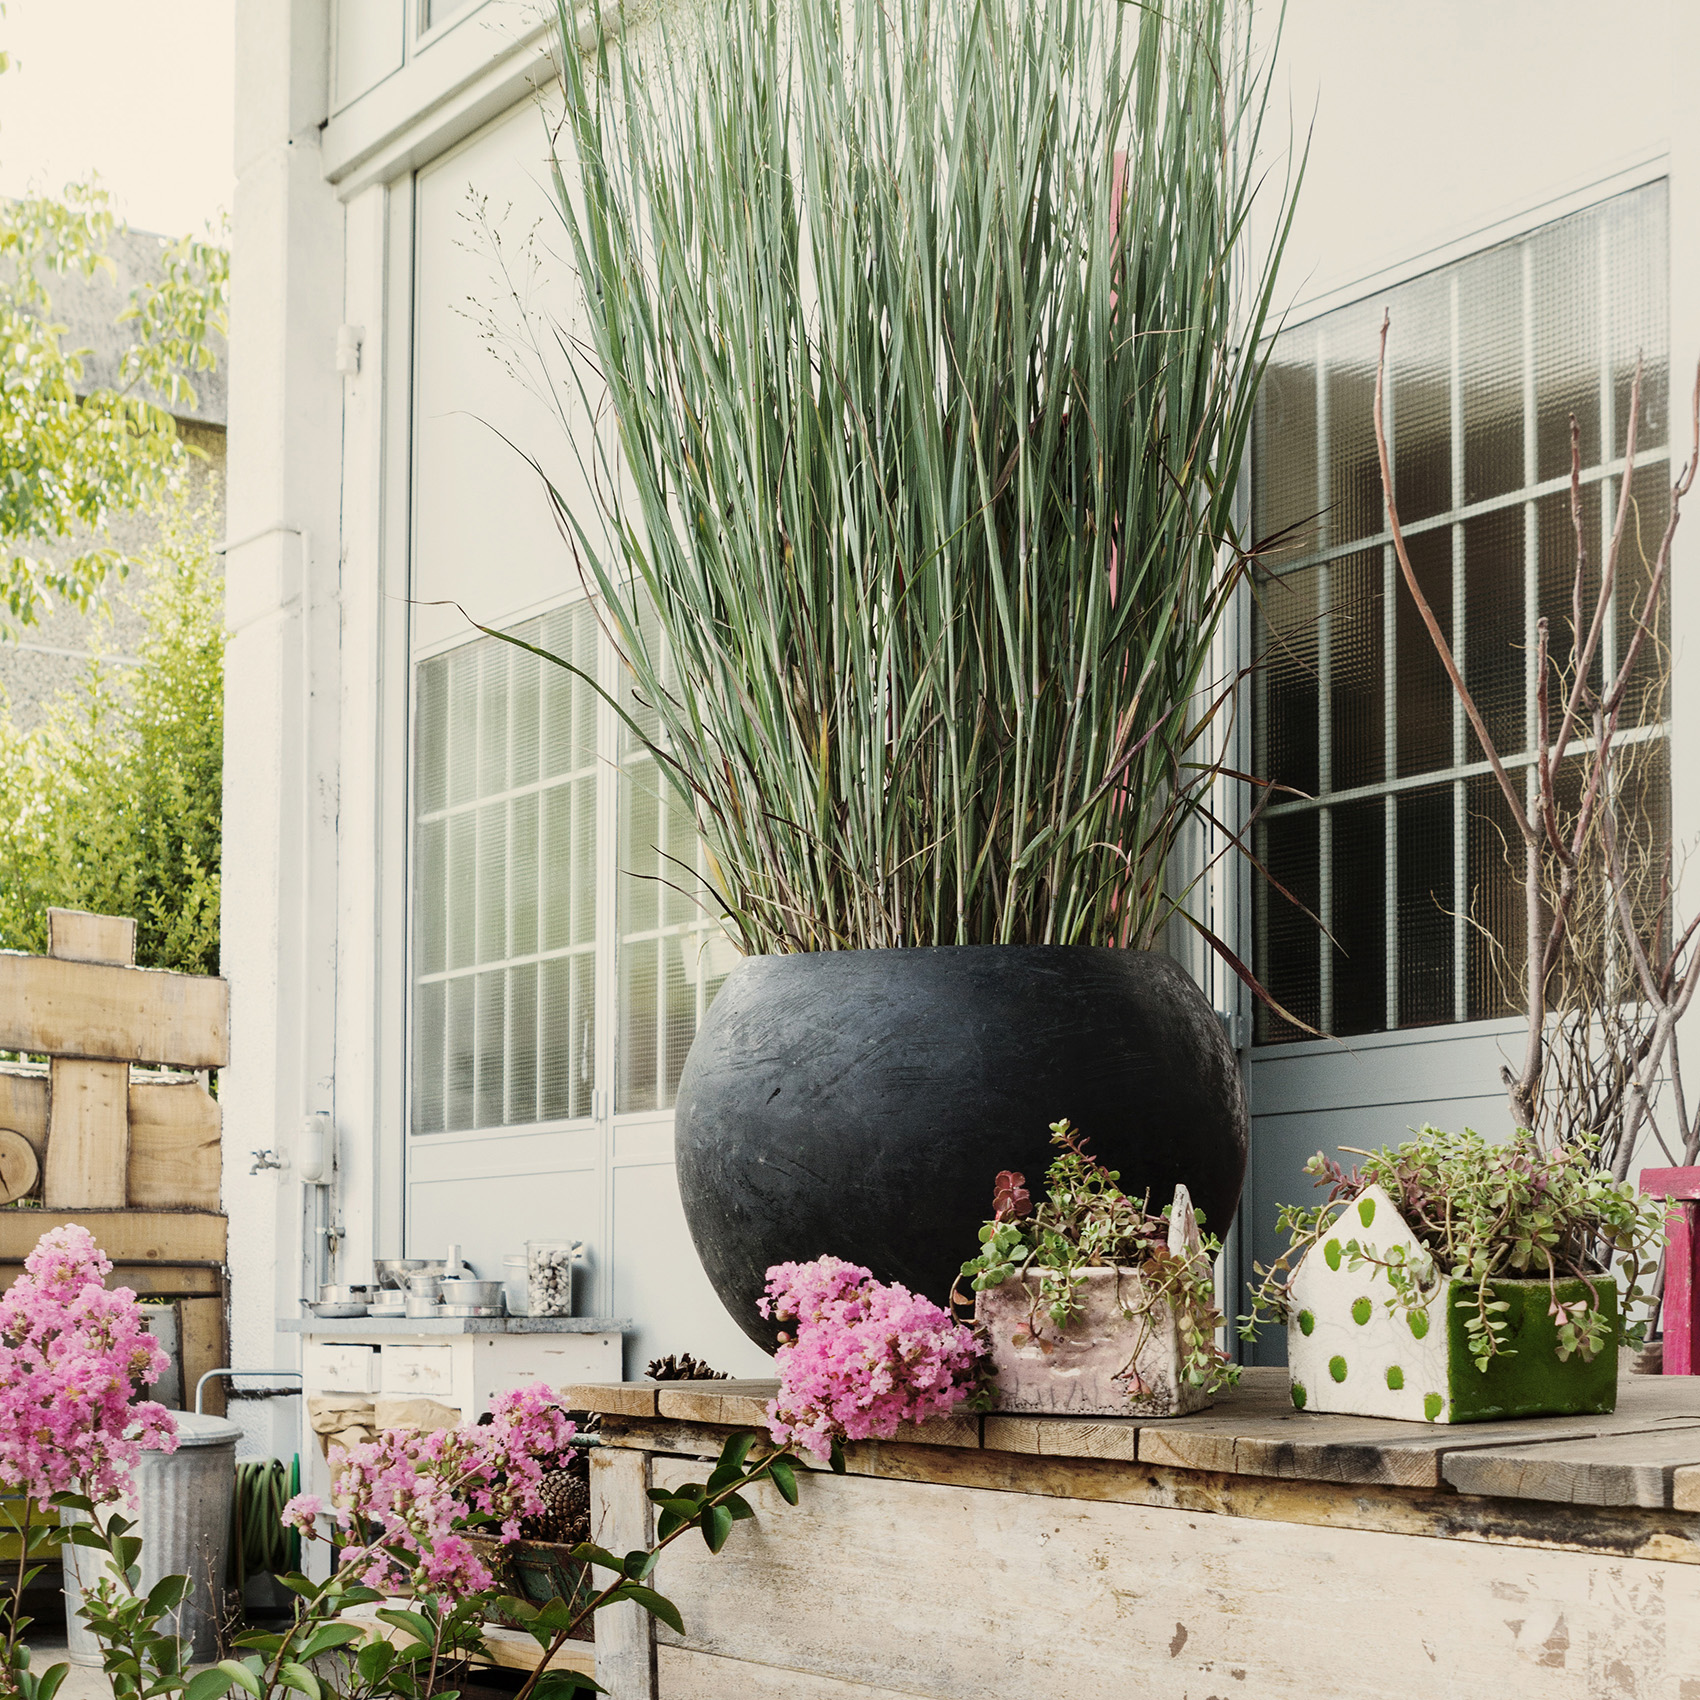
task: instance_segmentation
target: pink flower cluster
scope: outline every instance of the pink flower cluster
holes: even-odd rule
[[[540,1485],[545,1463],[570,1446],[576,1431],[547,1386],[540,1383],[496,1396],[489,1423],[425,1432],[403,1429],[385,1430],[371,1443],[330,1451],[337,1504],[329,1509],[317,1495],[299,1494],[286,1505],[282,1520],[311,1537],[321,1516],[352,1533],[354,1545],[345,1544],[343,1558],[367,1585],[392,1592],[405,1586],[459,1598],[491,1587],[492,1575],[467,1537],[499,1524],[503,1543],[518,1539],[520,1519],[543,1511]]]
[[[834,1440],[893,1437],[899,1425],[951,1410],[973,1392],[980,1349],[972,1332],[931,1301],[902,1287],[873,1280],[869,1270],[828,1256],[804,1264],[788,1263],[771,1267],[761,1314],[798,1323],[795,1339],[782,1334],[778,1355],[780,1395],[768,1408],[769,1430],[776,1442],[796,1441],[818,1458],[828,1458]]]
[[[73,1225],[47,1231],[26,1259],[23,1274],[0,1299],[0,1482],[37,1500],[74,1488],[99,1503],[119,1498],[142,1449],[175,1450],[177,1433],[169,1411],[154,1402],[138,1402],[137,1394],[167,1368],[167,1356],[143,1326],[143,1311],[129,1288],[106,1291],[104,1282],[112,1267],[85,1228]]]

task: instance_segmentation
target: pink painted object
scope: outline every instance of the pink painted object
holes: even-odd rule
[[[1695,1375],[1696,1300],[1700,1290],[1696,1267],[1696,1210],[1700,1195],[1700,1167],[1645,1168],[1640,1175],[1640,1188],[1646,1195],[1672,1200],[1667,1215],[1668,1238],[1662,1311],[1664,1344],[1663,1373],[1669,1375]]]

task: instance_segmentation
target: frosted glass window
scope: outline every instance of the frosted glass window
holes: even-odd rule
[[[1642,538],[1659,537],[1669,508],[1667,186],[1658,182],[1283,333],[1273,351],[1253,431],[1253,528],[1263,547],[1254,595],[1257,657],[1254,734],[1256,772],[1278,784],[1256,826],[1255,958],[1260,979],[1278,1002],[1307,1024],[1336,1035],[1507,1015],[1514,1010],[1521,928],[1508,813],[1400,575],[1386,528],[1371,415],[1381,313],[1391,311],[1386,409],[1396,484],[1413,566],[1502,753],[1525,774],[1532,760],[1528,684],[1536,619],[1548,616],[1556,665],[1568,665],[1575,541],[1569,509],[1569,418],[1576,416],[1581,448],[1585,536],[1597,571],[1620,488],[1630,389],[1638,349],[1646,361],[1634,491]],[[1628,640],[1648,561],[1631,545],[1624,548],[1612,627],[1597,667],[1611,667]],[[1648,831],[1664,831],[1669,762],[1650,753],[1637,769],[1635,806]],[[1649,645],[1634,719],[1654,745],[1663,737],[1658,658]],[[1260,1004],[1256,1038],[1267,1042],[1304,1036],[1301,1027]]]
[[[595,691],[570,673],[500,640],[482,638],[417,665],[416,716],[412,1127],[416,1134],[467,1131],[586,1117],[592,1113],[595,1061],[597,712]],[[517,627],[518,635],[594,674],[599,636],[594,612],[581,603]]]
[[[656,762],[633,731],[622,723],[617,890],[618,938],[618,1006],[615,1110],[619,1112],[662,1110],[673,1105],[685,1057],[704,1013],[739,955],[722,927],[707,882],[706,855],[690,808],[663,779]],[[652,709],[628,692],[625,706],[647,736],[656,736],[657,720]]]

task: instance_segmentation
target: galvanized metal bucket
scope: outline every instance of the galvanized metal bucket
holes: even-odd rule
[[[119,1509],[138,1523],[135,1531],[142,1539],[140,1590],[145,1595],[162,1577],[188,1574],[192,1587],[162,1630],[190,1639],[192,1662],[203,1663],[216,1657],[218,1614],[223,1593],[234,1482],[235,1445],[240,1432],[236,1425],[218,1417],[174,1411],[179,1441],[176,1452],[145,1451],[132,1474],[131,1491]],[[102,1554],[66,1542],[62,1550],[69,1659],[78,1664],[99,1666],[101,1647],[79,1613],[85,1588],[92,1589],[108,1563]],[[79,1514],[62,1513],[63,1522],[83,1521]]]

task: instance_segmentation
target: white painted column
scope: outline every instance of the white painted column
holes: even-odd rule
[[[297,1313],[310,1246],[303,1230],[303,1187],[291,1170],[249,1173],[255,1150],[291,1151],[306,1113],[331,1109],[335,1006],[341,383],[335,367],[343,281],[343,214],[320,168],[319,135],[327,111],[328,0],[238,0],[236,23],[236,188],[233,245],[227,577],[226,736],[224,803],[223,969],[232,987],[232,1063],[223,1076],[225,1206],[231,1218],[232,1356],[236,1367],[260,1370],[295,1362],[296,1342],[275,1332],[276,1316]],[[232,1407],[247,1432],[246,1450],[287,1456],[302,1444],[299,1398]]]

